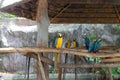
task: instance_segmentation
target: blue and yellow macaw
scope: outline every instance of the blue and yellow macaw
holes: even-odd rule
[[[96,40],[95,38],[92,43],[90,43],[88,50],[89,53],[94,52],[95,45],[97,41]]]
[[[95,45],[96,43],[96,39],[94,39],[93,42],[91,42],[88,49],[88,53],[94,52]],[[87,63],[91,62],[90,61],[90,58],[88,58]]]
[[[79,47],[79,43],[75,40],[77,39],[73,39],[73,48],[75,48]],[[80,57],[75,55],[74,58],[75,64],[78,64],[79,58]],[[77,68],[75,68],[75,80],[76,80],[77,76],[76,71],[77,73]]]
[[[100,42],[103,40],[100,38],[98,38],[95,44],[93,52],[95,53],[98,52],[99,48],[100,50],[101,44]]]
[[[94,40],[90,45],[88,51],[89,53],[93,52],[94,53],[98,52],[99,49],[101,45],[100,41],[101,43],[102,39],[98,38],[100,39],[94,39]],[[94,59],[94,63],[96,63],[96,59]],[[89,57],[88,59],[88,64],[89,62]]]
[[[57,36],[54,43],[54,47],[57,48],[62,48],[63,42],[63,37],[61,33],[60,34],[59,32],[58,37]],[[58,52],[56,55],[55,53],[55,59],[54,68],[56,71],[57,67],[57,64],[61,62],[61,56]]]
[[[71,42],[72,41],[68,40],[65,45],[65,48],[70,48],[71,46]]]
[[[79,44],[76,40],[75,38],[73,41],[73,48],[79,47]]]

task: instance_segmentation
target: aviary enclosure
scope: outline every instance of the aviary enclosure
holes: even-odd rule
[[[49,74],[48,65],[50,65],[54,66],[54,61],[51,60],[47,58],[49,53],[52,53],[57,54],[55,53],[64,54],[70,54],[78,56],[81,58],[87,57],[94,58],[101,58],[101,60],[99,64],[89,64],[85,63],[81,64],[67,64],[59,62],[59,64],[57,64],[57,68],[59,69],[58,76],[58,80],[62,80],[62,69],[65,68],[102,68],[104,67],[109,69],[109,79],[110,80],[113,80],[112,73],[111,69],[115,67],[119,67],[120,65],[119,63],[120,59],[120,48],[115,46],[108,46],[100,48],[98,54],[92,54],[94,53],[88,54],[88,51],[83,47],[81,47],[73,49],[58,49],[48,48],[48,28],[50,23],[58,23],[56,24],[65,23],[86,23],[93,24],[102,23],[107,24],[105,23],[114,24],[119,24],[120,20],[119,11],[120,13],[120,1],[118,0],[72,0],[25,0],[11,5],[10,5],[1,9],[1,11],[13,14],[17,16],[24,17],[29,19],[36,20],[38,27],[37,45],[35,45],[39,48],[1,48],[0,51],[1,54],[6,53],[16,52],[21,53],[26,53],[22,55],[35,58],[37,61],[37,80],[48,80],[49,78]],[[103,80],[103,78],[106,80],[108,80],[104,77],[101,76],[99,80]]]

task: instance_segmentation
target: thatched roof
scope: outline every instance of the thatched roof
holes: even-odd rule
[[[51,23],[120,23],[120,0],[48,0],[48,13],[51,20]],[[9,13],[16,15],[20,17],[23,17],[34,20],[36,19],[36,15],[37,9],[38,0],[24,0],[22,1],[6,7],[2,8],[1,11]]]

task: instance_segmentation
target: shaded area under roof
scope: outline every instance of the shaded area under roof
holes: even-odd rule
[[[111,24],[120,23],[120,0],[48,0],[48,14],[50,18],[52,24],[53,23],[84,23],[107,23]],[[16,4],[10,5],[1,9],[1,11],[13,14],[20,17],[23,17],[34,20],[36,19],[37,7],[38,0],[24,0]]]

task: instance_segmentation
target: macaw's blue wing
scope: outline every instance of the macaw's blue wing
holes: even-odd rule
[[[76,47],[79,47],[79,43],[77,41],[76,43]]]
[[[53,48],[56,48],[56,46],[58,42],[58,39],[57,36],[53,42]]]
[[[50,49],[50,45],[51,45],[49,40],[48,42],[48,46]]]
[[[87,49],[89,49],[90,43],[90,41],[88,37],[86,37],[85,39],[84,37],[84,42]]]
[[[67,48],[68,42],[64,43],[66,44],[62,44],[66,46],[64,47]]]
[[[93,52],[94,48],[94,44],[96,43],[93,42],[89,44],[88,53],[89,53]],[[88,58],[87,61],[87,63],[90,63],[90,58]]]
[[[92,42],[89,46],[88,50],[89,54],[91,52],[93,52],[95,46],[95,42]]]
[[[101,43],[100,42],[96,42],[94,48],[94,53],[98,52],[99,48],[101,47]]]

